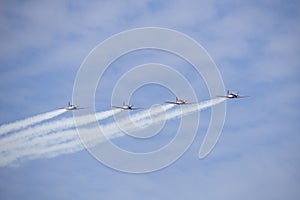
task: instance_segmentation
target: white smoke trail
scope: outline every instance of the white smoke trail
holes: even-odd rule
[[[148,126],[152,124],[158,123],[162,121],[168,120],[176,118],[193,113],[194,112],[206,109],[207,108],[211,107],[225,101],[227,99],[223,98],[217,98],[215,99],[209,100],[202,102],[198,104],[184,105],[174,110],[172,110],[161,115],[146,115],[142,120],[138,120],[134,123],[130,123],[126,124],[128,126],[122,126],[127,132],[134,131],[139,128]],[[105,135],[107,137],[111,139],[116,137],[123,136],[125,135],[120,131],[119,126],[119,122],[117,126],[114,122],[105,126],[102,126],[102,131]],[[92,142],[96,140],[96,138],[92,138]]]
[[[73,118],[66,118],[61,120],[50,123],[45,123],[36,127],[23,131],[17,134],[13,137],[5,138],[7,140],[0,140],[0,153],[1,157],[3,157],[0,161],[0,166],[4,166],[17,160],[30,160],[36,157],[53,157],[54,155],[65,154],[67,152],[71,152],[78,151],[84,148],[81,143],[75,130],[66,130],[66,129],[74,127],[74,123]],[[130,121],[135,120],[137,121],[150,116],[154,116],[166,111],[175,105],[165,105],[160,107],[156,107],[148,110],[145,110],[135,114],[129,119]],[[107,118],[123,110],[112,110],[101,112],[96,114],[96,119],[99,120]],[[93,121],[90,115],[78,117],[78,123],[77,125],[81,126],[89,123]],[[128,118],[121,121],[124,124],[129,122]],[[46,134],[50,132],[52,134]],[[67,149],[62,147],[68,147]]]
[[[14,146],[10,148],[5,151],[0,152],[1,159],[0,160],[0,166],[6,166],[20,160],[30,160],[40,158],[48,158],[57,156],[63,154],[67,154],[76,152],[82,150],[84,148],[75,130],[62,130],[64,131],[53,132],[50,134],[35,138],[34,136],[31,140],[24,139],[24,145],[20,146]],[[149,125],[163,121],[175,118],[208,108],[224,101],[224,98],[218,98],[203,102],[199,104],[191,105],[185,105],[173,110],[165,112],[157,111],[149,115],[149,110],[138,113],[129,119],[135,123],[130,123],[126,126],[126,119],[128,123],[129,122],[127,118],[122,122],[125,126],[127,131],[134,131],[137,127],[141,127]],[[111,123],[106,125],[101,126],[102,130],[105,135],[111,139],[122,136],[124,135],[115,123]],[[104,139],[100,133],[99,135],[95,135],[88,140],[89,143],[95,145],[100,144]],[[168,105],[170,110],[173,106]],[[86,130],[92,130],[92,128]]]
[[[215,98],[217,99],[208,100],[203,102],[199,104],[191,105],[184,105],[174,110],[169,111],[164,106],[166,113],[162,112],[158,112],[158,110],[151,115],[151,116],[145,112],[143,116],[140,112],[138,115],[144,119],[137,119],[137,115],[131,118],[140,122],[138,123],[132,123],[127,119],[127,122],[130,122],[127,126],[122,126],[122,128],[126,128],[127,132],[133,131],[140,127],[144,127],[150,125],[154,123],[158,123],[162,121],[177,118],[198,111],[211,107],[220,103],[226,100],[225,98]],[[112,139],[118,137],[126,135],[120,131],[119,126],[115,123],[110,123],[110,124],[102,126],[101,127],[103,133],[107,138]],[[55,142],[62,143],[67,147],[67,152],[72,153],[71,149],[73,149],[76,153],[76,149],[80,149],[81,143],[72,141],[70,136],[70,132],[64,132],[66,133],[61,133],[69,139],[63,138],[65,139],[60,138]],[[93,135],[89,139],[84,141],[90,144],[87,146],[99,145],[105,138],[101,134],[97,135]],[[61,149],[51,152],[51,155],[56,155],[65,154],[63,149],[59,148]],[[88,129],[91,131],[97,127]],[[68,142],[64,143],[63,140],[68,140]],[[73,146],[74,144],[79,146]],[[120,122],[119,124],[124,122]],[[75,139],[78,140],[78,138]],[[124,121],[125,122],[126,118]],[[46,156],[48,155],[43,155]]]
[[[54,156],[52,155],[58,155],[57,152],[60,154],[64,154],[78,151],[84,149],[83,145],[81,143],[80,139],[79,139],[75,129],[67,130],[49,135],[51,138],[45,137],[38,137],[33,140],[24,140],[25,145],[20,146],[12,144],[12,148],[4,151],[0,152],[0,166],[14,165],[15,162],[20,162],[24,160],[31,160],[37,158],[49,158]],[[58,140],[51,140],[56,137],[61,139]]]
[[[8,149],[13,145],[11,144],[19,146],[17,147],[24,146],[24,140],[32,140],[35,138],[40,138],[44,135],[55,132],[69,129],[75,127],[73,116],[69,118],[65,118],[57,120],[52,122],[44,123],[40,125],[25,129],[25,130],[21,131],[16,134],[8,136],[0,140],[0,152],[4,150],[8,150]],[[100,112],[95,114],[96,119],[99,120],[103,120],[108,118],[115,114],[116,114],[122,111],[118,109],[117,110],[115,109],[116,110],[111,110]],[[78,118],[79,123],[78,126],[81,126],[90,123],[94,120],[94,115],[85,115]]]
[[[182,116],[187,115],[194,112],[206,109],[207,108],[208,108],[223,102],[227,99],[224,98],[216,98],[214,99],[205,101],[199,104],[193,105],[191,105],[187,107],[183,107],[180,109],[174,110],[174,111],[169,113],[165,116],[164,120],[168,120],[174,118]],[[162,120],[163,119],[157,118],[153,120],[152,119],[152,123],[156,123]]]
[[[66,118],[62,119],[49,123],[45,123],[41,125],[31,128],[25,130],[18,133],[13,136],[5,138],[0,141],[0,153],[12,149],[16,149],[15,146],[19,150],[28,146],[26,141],[31,141],[30,143],[32,147],[41,144],[46,141],[47,145],[50,141],[62,142],[58,140],[66,141],[65,137],[69,137],[71,135],[61,135],[62,131],[67,129],[74,128],[75,126],[73,118]],[[175,105],[165,105],[160,107],[159,107],[139,112],[135,114],[129,119],[127,118],[121,121],[120,120],[120,124],[125,124],[130,122],[133,120],[137,121],[137,120],[145,118],[150,116],[150,111],[152,116],[156,115],[169,109]],[[96,120],[102,120],[107,118],[122,111],[121,109],[113,109],[115,110],[110,110],[102,112],[96,113]],[[77,118],[77,126],[81,126],[93,122],[93,115],[87,115],[85,116],[81,116]],[[48,135],[48,133],[52,133]]]
[[[0,128],[0,136],[4,135],[10,132],[19,130],[35,124],[39,123],[43,121],[48,120],[62,114],[67,111],[64,109],[58,109],[60,110],[56,110],[42,114],[36,115],[36,116],[21,120],[12,123],[1,125]]]

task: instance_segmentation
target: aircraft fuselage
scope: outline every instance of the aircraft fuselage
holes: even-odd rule
[[[234,93],[231,93],[227,95],[227,98],[237,98],[238,96],[238,95]]]
[[[78,108],[76,106],[72,105],[73,106],[69,106],[64,109],[68,110],[76,110]]]

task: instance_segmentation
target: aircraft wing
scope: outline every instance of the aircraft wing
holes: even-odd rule
[[[230,97],[227,96],[218,96],[216,97],[228,98]]]
[[[144,108],[131,108],[131,110],[139,110]]]
[[[175,102],[165,101],[165,103],[167,103],[177,105],[191,104],[195,104],[197,102],[189,102],[179,103]]]
[[[251,96],[239,96],[236,98],[244,98],[249,97]]]
[[[183,104],[196,104],[198,102],[186,102]]]
[[[114,108],[123,109],[124,111],[124,108],[119,106],[110,106]]]
[[[78,107],[74,110],[87,109],[87,107],[86,107]]]
[[[174,104],[179,104],[177,102],[165,101],[165,103]]]

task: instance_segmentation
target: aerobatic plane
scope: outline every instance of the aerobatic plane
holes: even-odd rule
[[[122,106],[112,106],[112,107],[125,110],[135,110],[144,109],[142,108],[138,108],[134,107],[134,105],[129,104],[125,104],[125,103],[124,101]]]
[[[193,102],[189,102],[186,100],[178,99],[178,97],[176,97],[176,101],[165,101],[165,103],[173,104],[177,105],[190,104],[196,104]]]
[[[229,99],[236,98],[241,98],[250,97],[248,96],[239,96],[238,93],[230,92],[228,89],[227,94],[226,96],[219,96],[217,97],[231,98]]]
[[[66,107],[60,107],[57,109],[65,109],[69,111],[70,110],[74,110],[85,109],[87,108],[80,107],[76,105],[72,104],[69,102],[68,101],[68,106]]]

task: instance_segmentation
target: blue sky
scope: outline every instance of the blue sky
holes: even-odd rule
[[[234,101],[227,101],[227,110],[226,121],[218,144],[207,158],[199,160],[197,155],[209,122],[210,110],[201,112],[200,126],[193,144],[183,156],[172,165],[162,170],[152,173],[136,175],[123,173],[110,169],[97,161],[85,150],[52,158],[31,160],[14,167],[0,167],[0,199],[169,199],[299,199],[300,173],[299,138],[299,75],[300,29],[299,2],[295,1],[175,1],[93,1],[79,3],[72,1],[17,1],[1,2],[0,11],[1,68],[0,81],[0,123],[3,124],[49,111],[58,106],[62,106],[72,98],[72,91],[77,71],[84,59],[95,46],[112,35],[128,29],[149,26],[154,26],[174,29],[190,36],[206,49],[220,70],[226,88],[251,96],[251,98]],[[151,61],[168,64],[178,70],[188,78],[194,87],[199,99],[208,99],[208,93],[203,81],[195,76],[191,66],[172,55],[148,50],[121,58],[115,62],[104,78],[103,89],[96,92],[96,106],[99,111],[109,109],[111,90],[119,77],[133,66]],[[146,87],[136,92],[134,104],[148,106],[173,98],[172,94],[163,88]],[[173,135],[179,121],[178,119],[168,123],[163,135],[157,143],[141,143],[123,138],[116,139],[116,143],[126,148],[151,148],[161,145]],[[153,101],[150,96],[160,96]],[[70,112],[61,117],[71,116]]]

